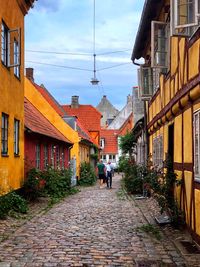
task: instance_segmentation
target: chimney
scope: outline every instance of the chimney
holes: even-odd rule
[[[79,96],[72,96],[71,101],[71,108],[79,108]]]
[[[30,81],[34,82],[34,69],[32,68],[26,68],[26,76]]]

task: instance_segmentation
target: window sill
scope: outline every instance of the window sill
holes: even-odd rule
[[[18,76],[15,74],[14,73],[15,78],[19,81],[21,82],[21,80],[20,76]]]
[[[14,157],[19,158],[21,156],[18,154],[14,154]]]
[[[6,68],[10,73],[10,68],[2,61],[1,62],[2,64],[4,68]]]
[[[10,157],[8,156],[10,155],[6,154],[1,153],[1,156],[4,157]]]
[[[200,184],[200,178],[195,178],[194,180],[195,182]]]

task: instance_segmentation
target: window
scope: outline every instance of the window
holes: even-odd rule
[[[56,164],[57,168],[60,167],[60,150],[59,145],[56,149]]]
[[[14,42],[14,73],[19,79],[20,75],[20,70],[19,59],[20,61],[19,52],[19,45],[17,41],[15,39]]]
[[[51,165],[53,169],[55,164],[54,163],[54,158],[55,150],[54,145],[51,145]]]
[[[103,160],[106,160],[106,155],[103,155]]]
[[[115,162],[116,156],[112,154],[109,155],[109,160],[113,162]]]
[[[8,29],[4,23],[2,21],[1,30],[1,59],[2,63],[6,66],[8,65]]]
[[[199,0],[171,0],[171,5],[172,9],[171,16],[171,28],[172,34],[189,36],[194,32],[196,28],[199,24],[199,8],[200,10]]]
[[[100,140],[100,147],[103,149],[105,145],[105,140],[106,139],[102,138]]]
[[[1,151],[2,155],[7,155],[8,153],[8,120],[9,116],[7,114],[3,113],[2,112],[2,117],[1,132]]]
[[[40,150],[40,144],[37,144],[36,147],[36,168],[40,169],[40,153],[41,155]]]
[[[196,179],[200,179],[200,111],[199,111],[194,114],[193,124],[194,130],[194,174]]]
[[[47,169],[49,160],[48,151],[48,145],[44,145],[44,168]]]
[[[141,66],[139,70],[138,68],[138,75],[139,93],[139,98],[142,100],[147,100],[151,98],[153,93],[153,82],[152,69],[151,67]]]
[[[7,26],[6,26],[4,22],[2,22],[1,27],[1,59],[3,64],[7,67],[12,67],[16,68],[14,71],[15,74],[18,78],[17,73],[18,72],[19,74],[20,58],[20,37],[21,39],[20,29],[18,28],[9,30]]]
[[[19,155],[19,133],[20,125],[20,121],[16,119],[14,119],[14,153],[15,155]]]
[[[162,168],[163,166],[163,137],[161,136],[159,136],[153,139],[153,163],[155,167]]]
[[[162,22],[158,21],[152,21],[151,26],[151,67],[158,68],[168,68],[169,64],[169,51],[168,53],[169,47],[169,39],[170,41],[169,34],[169,23]]]
[[[61,163],[62,165],[61,166],[63,170],[65,167],[65,150],[63,146],[61,156]]]

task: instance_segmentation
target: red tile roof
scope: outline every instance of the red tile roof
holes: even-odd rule
[[[25,122],[25,126],[33,132],[41,134],[58,140],[66,142],[71,144],[71,142],[57,130],[58,129],[54,127],[47,118],[42,115],[39,110],[37,110],[25,97],[24,104]]]
[[[105,139],[104,146],[104,148],[102,150],[102,154],[117,154],[118,152],[118,140],[117,142],[118,136],[118,130],[108,129],[101,129],[100,135],[101,137],[101,139]]]
[[[80,121],[85,127],[89,131],[100,131],[100,122],[102,115],[96,108],[91,105],[79,105],[79,107],[77,108],[71,108],[71,105],[62,105],[63,108],[68,115],[77,116]]]
[[[58,114],[62,117],[66,115],[70,115],[72,114],[67,114],[63,108],[50,93],[44,86],[40,86],[35,83],[32,84],[35,86],[35,87],[42,95],[45,99],[54,109]],[[96,144],[96,142],[90,135],[87,129],[81,123],[79,119],[77,119],[78,131],[79,137],[82,137],[80,138],[85,139],[92,143]]]
[[[66,115],[66,113],[62,107],[56,100],[49,92],[44,86],[40,86],[35,83],[32,84],[35,86],[35,87],[42,95],[46,100],[55,110],[60,116],[62,116]]]

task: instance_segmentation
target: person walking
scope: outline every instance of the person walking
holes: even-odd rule
[[[103,162],[101,159],[97,165],[97,173],[99,181],[99,187],[102,188],[103,182],[105,178],[106,171],[106,167]]]
[[[112,186],[112,171],[111,162],[108,162],[107,166],[106,164],[106,173],[107,181],[106,179],[107,183],[107,188],[110,188],[111,190]]]

